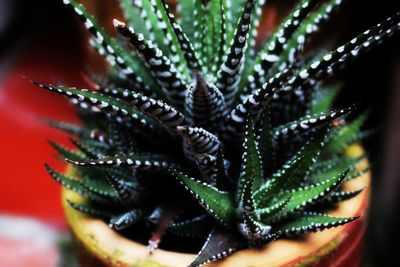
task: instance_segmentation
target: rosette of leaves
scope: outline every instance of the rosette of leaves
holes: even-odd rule
[[[354,106],[337,109],[331,107],[339,86],[325,86],[323,81],[352,60],[398,31],[400,12],[329,52],[319,49],[304,55],[303,50],[310,37],[341,5],[341,0],[318,1],[302,0],[262,46],[254,44],[264,0],[180,0],[176,17],[164,0],[120,0],[127,22],[114,20],[114,25],[120,36],[116,39],[109,36],[90,13],[80,4],[73,0],[63,0],[64,4],[73,10],[91,34],[90,44],[110,63],[110,71],[103,76],[87,73],[95,85],[90,89],[78,89],[32,82],[45,89],[66,96],[76,105],[83,124],[77,125],[65,122],[46,120],[50,125],[75,135],[71,140],[77,149],[71,150],[51,142],[55,148],[74,168],[74,176],[64,175],[45,165],[51,176],[65,187],[75,191],[85,197],[85,203],[69,203],[75,209],[106,220],[114,230],[126,233],[142,233],[148,241],[150,253],[158,246],[163,235],[175,235],[182,238],[160,244],[173,249],[177,243],[191,244],[189,237],[206,241],[191,266],[196,266],[225,257],[236,250],[254,246],[263,246],[280,237],[293,236],[349,223],[357,218],[336,218],[325,214],[329,206],[357,195],[361,191],[341,192],[341,184],[367,170],[356,171],[355,167],[362,158],[345,158],[342,151],[368,134],[360,130],[367,115],[348,115],[354,110]]]

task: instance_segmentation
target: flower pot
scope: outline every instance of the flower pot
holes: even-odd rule
[[[370,171],[361,176],[349,181],[344,184],[344,190],[348,191],[365,188],[361,194],[349,200],[341,202],[336,209],[329,213],[334,216],[342,217],[361,216],[358,220],[349,224],[320,232],[308,234],[302,238],[290,240],[286,239],[275,241],[260,249],[248,249],[237,252],[222,261],[212,263],[206,266],[347,266],[357,266],[360,261],[363,242],[363,236],[366,228],[370,188]],[[77,253],[81,266],[187,266],[194,258],[195,254],[185,254],[158,249],[151,255],[147,254],[146,246],[139,244],[120,235],[108,227],[106,223],[101,220],[90,217],[74,209],[67,203],[67,199],[77,202],[82,198],[75,193],[63,188],[63,203],[65,212],[76,247]],[[349,156],[359,156],[364,152],[359,145],[351,145],[345,153]],[[365,168],[368,164],[368,160],[363,160],[358,168]]]

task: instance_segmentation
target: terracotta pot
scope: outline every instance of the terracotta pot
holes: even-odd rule
[[[320,232],[308,234],[303,239],[291,240],[284,239],[273,242],[262,249],[248,249],[237,252],[220,262],[212,263],[206,266],[358,266],[360,261],[363,239],[367,221],[368,206],[370,191],[370,172],[345,183],[344,190],[353,190],[365,188],[363,192],[352,199],[340,203],[337,209],[331,212],[330,215],[342,217],[361,216],[358,220],[349,224]],[[65,199],[80,201],[82,198],[74,192],[63,189],[63,201],[65,213],[73,236],[81,266],[186,266],[194,259],[195,255],[172,252],[159,249],[151,255],[147,254],[145,246],[125,238],[109,228],[105,222],[88,216],[70,207]],[[358,156],[363,154],[363,149],[358,145],[353,145],[347,149],[347,156]],[[363,168],[370,164],[365,159],[358,167]]]

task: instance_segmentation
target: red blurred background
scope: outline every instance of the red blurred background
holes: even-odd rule
[[[46,117],[78,122],[73,109],[66,100],[39,89],[23,80],[19,75],[24,75],[32,79],[45,82],[59,81],[79,86],[83,85],[80,73],[85,62],[84,37],[75,20],[56,1],[44,1],[40,3],[0,0],[0,37],[0,190],[0,266],[30,266],[34,267],[75,266],[69,243],[60,200],[60,187],[46,175],[43,163],[47,162],[61,171],[65,165],[56,158],[56,154],[46,141],[50,139],[69,146],[65,134],[50,128],[39,121],[38,117]],[[66,239],[67,245],[61,245]]]
[[[8,12],[14,13],[5,32],[2,36],[4,40],[0,56],[3,67],[0,76],[0,121],[4,128],[0,133],[0,160],[1,164],[0,197],[0,211],[5,213],[20,214],[27,216],[34,216],[62,227],[66,227],[60,203],[60,186],[48,176],[43,165],[44,161],[60,171],[65,167],[46,140],[52,140],[71,148],[65,134],[49,127],[38,119],[47,118],[73,122],[79,122],[75,114],[74,109],[65,98],[52,94],[33,85],[21,78],[21,74],[33,80],[48,83],[62,83],[78,87],[87,87],[82,74],[87,66],[98,71],[104,70],[106,64],[86,44],[87,35],[73,15],[64,8],[60,1],[41,1],[41,3],[29,3],[19,4],[8,0]],[[119,17],[118,6],[114,0],[101,5],[95,1],[83,1],[87,7],[103,21],[113,14]],[[106,28],[111,30],[111,23]]]
[[[19,76],[23,74],[32,79],[45,82],[63,81],[68,84],[83,85],[80,73],[83,64],[82,37],[74,22],[67,16],[63,17],[71,23],[48,24],[46,28],[30,27],[33,31],[29,35],[16,43],[8,50],[10,54],[3,53],[2,57],[8,59],[3,68],[1,79],[0,104],[0,121],[2,126],[0,142],[1,151],[0,156],[1,168],[0,193],[0,210],[5,213],[21,214],[38,217],[63,225],[64,221],[60,204],[60,187],[48,177],[43,166],[44,161],[48,162],[55,167],[62,168],[63,164],[55,158],[54,150],[45,141],[49,139],[67,144],[65,135],[48,127],[38,120],[39,117],[48,117],[71,121],[77,121],[76,117],[72,108],[64,98],[56,96],[28,83]]]

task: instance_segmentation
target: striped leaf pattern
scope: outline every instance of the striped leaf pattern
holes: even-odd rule
[[[119,0],[125,19],[113,21],[118,38],[110,37],[95,18],[77,0],[60,0],[76,15],[90,34],[89,44],[108,61],[110,67],[107,73],[99,75],[87,69],[85,77],[89,89],[50,85],[25,79],[43,89],[64,96],[75,105],[81,123],[77,124],[55,120],[42,119],[49,126],[67,133],[74,148],[70,149],[52,141],[48,142],[59,154],[58,159],[68,163],[71,171],[64,174],[45,164],[46,170],[55,181],[81,195],[82,201],[68,202],[72,208],[103,220],[113,229],[143,242],[143,236],[149,236],[147,252],[151,253],[159,246],[170,247],[171,239],[185,249],[193,237],[206,242],[189,266],[196,267],[224,258],[239,249],[264,246],[278,238],[296,236],[350,223],[358,217],[339,218],[328,216],[328,209],[340,202],[358,196],[364,188],[342,192],[342,184],[370,170],[371,166],[359,167],[366,155],[354,158],[346,157],[344,152],[348,146],[371,134],[373,129],[362,129],[369,113],[359,113],[355,105],[340,108],[334,105],[341,83],[331,86],[323,83],[326,79],[373,47],[400,31],[400,11],[329,52],[309,51],[303,47],[342,4],[342,0],[301,0],[264,44],[256,44],[263,7],[269,4],[262,0],[179,0],[176,9],[171,8],[166,0]],[[162,238],[166,233],[177,238]]]

